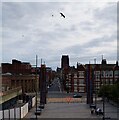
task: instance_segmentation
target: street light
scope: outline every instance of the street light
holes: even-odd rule
[[[105,85],[104,87],[105,83],[105,73],[104,68],[103,55],[102,58],[102,67],[101,68],[103,69],[101,69],[103,77],[103,82],[102,80],[103,86],[105,90]],[[103,95],[103,120],[105,120],[105,91],[104,89]],[[103,76],[103,74],[104,74],[104,75]]]
[[[37,115],[40,115],[42,113],[40,112],[42,111],[38,110],[37,106],[38,108],[37,103],[37,98],[38,86],[38,81],[37,72],[37,68],[38,56],[36,54],[36,72],[35,70],[36,76],[35,74],[36,80],[36,111],[35,112],[36,118],[37,120]]]
[[[96,64],[96,57],[94,60],[94,69],[95,75],[94,73],[94,78],[95,82],[94,80],[95,86],[95,109],[97,106],[97,95],[96,82],[96,71],[95,73],[96,68],[95,70]]]

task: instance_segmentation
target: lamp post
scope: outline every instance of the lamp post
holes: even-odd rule
[[[36,72],[35,70],[36,74],[36,77],[35,75],[36,79],[36,120],[37,118],[37,89],[38,91],[37,82],[37,62],[38,56],[36,54]]]
[[[37,106],[38,102],[37,104],[37,98],[38,94],[37,96],[38,90],[38,84],[39,86],[38,82],[38,78],[37,73],[38,75],[37,66],[38,56],[36,54],[36,72],[35,70],[36,76],[35,74],[36,80],[36,111],[35,112],[36,118],[37,120],[37,115],[40,115],[41,113],[41,109],[38,109],[38,104]]]
[[[103,82],[102,80],[103,86],[105,90],[105,73],[104,69],[103,56],[102,59],[102,71],[101,69],[103,77]],[[103,95],[103,120],[105,120],[105,91],[104,89]]]
[[[41,64],[40,75],[40,105],[42,105],[46,104],[46,96],[47,92],[46,79],[46,65],[45,64]]]
[[[97,95],[96,82],[96,71],[95,73],[96,69],[95,70],[96,66],[96,57],[94,60],[94,72],[95,72],[94,76],[94,80],[95,86],[94,84],[95,90],[95,109],[97,106]]]

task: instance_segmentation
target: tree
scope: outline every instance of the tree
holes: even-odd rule
[[[100,89],[98,93],[98,96],[103,97],[103,96],[108,97],[106,98],[114,101],[117,102],[117,101],[119,97],[119,83],[117,83],[113,85],[103,85]]]

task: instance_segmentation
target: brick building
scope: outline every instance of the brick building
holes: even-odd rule
[[[111,85],[115,84],[115,83],[119,78],[119,68],[118,63],[116,64],[108,64],[102,60],[102,64],[96,64],[94,68],[94,89],[99,90],[101,86],[106,85]]]
[[[84,93],[88,91],[88,90],[92,90],[92,92],[98,91],[99,90],[101,86],[105,85],[109,85],[110,83],[110,85],[115,84],[115,83],[119,78],[119,69],[118,62],[115,64],[107,64],[107,63],[106,59],[103,59],[101,63],[102,64],[84,64],[86,65],[78,64],[77,62],[77,68],[73,67],[66,68],[61,70],[62,75],[64,90],[68,92],[84,92]]]
[[[23,62],[13,59],[12,62],[12,64],[8,63],[3,63],[1,64],[2,68],[2,82],[3,86],[7,86],[7,88],[12,88],[16,87],[21,86],[22,88],[23,93],[31,92],[35,92],[37,87],[37,91],[41,90],[40,89],[40,69],[42,68],[38,67],[37,66],[37,70],[36,67],[32,67],[30,63],[28,62]],[[48,86],[52,81],[54,78],[55,74],[50,67],[46,67],[46,81]]]
[[[69,65],[69,56],[67,55],[62,55],[61,62],[61,67],[62,69],[67,67],[68,69]]]
[[[33,69],[30,64],[30,63],[18,61],[18,60],[13,59],[12,62],[12,64],[8,63],[3,63],[1,64],[2,70],[2,83],[3,85],[7,85],[9,88],[13,88],[16,87],[21,86],[22,88],[23,93],[29,92],[33,92],[36,91],[36,87],[37,89],[36,85],[40,84],[38,83],[39,81],[39,74],[35,75],[37,74],[35,73],[36,74],[32,73]],[[39,91],[39,88],[38,89]]]
[[[66,69],[62,72],[64,72],[64,85],[66,85],[65,88],[66,91],[69,92],[86,92],[86,84],[84,83],[86,83],[85,79],[86,81],[85,76],[85,67],[84,66],[80,64],[81,65],[77,64],[77,68],[73,67],[70,67],[70,68],[66,70]]]
[[[9,75],[5,74],[3,75],[2,76],[2,83],[3,85],[7,85],[10,89],[13,88],[21,86],[22,88],[23,93],[31,92],[35,92],[36,91],[36,76],[31,74],[27,75]],[[40,78],[38,77],[37,77],[38,80]]]
[[[30,74],[31,72],[31,67],[30,63],[26,62],[22,62],[14,59],[12,60],[12,64],[8,63],[2,63],[2,73],[6,73],[17,74]]]

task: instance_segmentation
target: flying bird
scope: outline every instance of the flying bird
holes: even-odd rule
[[[62,13],[60,13],[62,18],[63,16],[65,19],[65,15]]]

